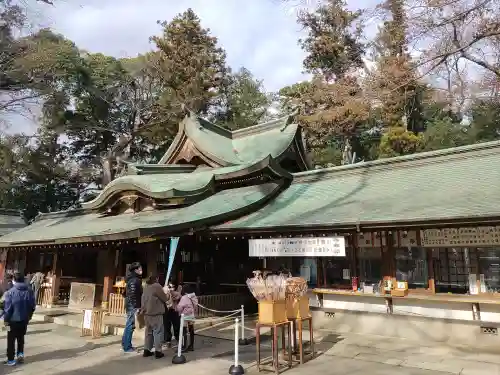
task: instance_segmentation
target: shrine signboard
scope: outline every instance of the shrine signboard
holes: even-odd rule
[[[342,257],[346,256],[345,243],[345,238],[341,236],[336,236],[332,237],[282,238],[260,239],[249,239],[249,256],[252,257]]]

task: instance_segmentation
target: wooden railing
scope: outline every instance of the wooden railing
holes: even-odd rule
[[[120,294],[114,293],[110,293],[108,301],[108,311],[110,315],[118,316],[122,316],[126,315],[125,302],[125,297],[124,297]]]
[[[51,307],[53,304],[53,292],[52,287],[48,287],[42,286],[39,291],[38,295],[37,304],[38,305],[45,307]]]
[[[244,305],[247,297],[245,294],[235,293],[229,294],[202,295],[198,297],[198,303],[212,310],[219,310],[223,311],[239,309],[243,303]],[[111,293],[109,296],[108,305],[108,311],[110,315],[118,316],[122,316],[126,315],[125,304],[125,298],[120,294]],[[198,307],[195,312],[195,316],[198,318],[202,318],[214,316],[219,316],[228,315],[222,313],[220,314],[209,311],[200,307]]]

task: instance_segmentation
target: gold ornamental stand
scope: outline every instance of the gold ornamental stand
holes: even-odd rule
[[[303,364],[305,355],[304,347],[303,334],[304,322],[308,322],[309,334],[309,341],[310,351],[307,355],[309,360],[314,358],[314,342],[312,316],[309,307],[309,300],[307,296],[293,297],[290,295],[286,302],[287,318],[291,322],[291,326],[293,337],[293,355],[295,356],[298,354],[300,364]],[[298,341],[297,338],[297,331],[298,333]]]
[[[287,361],[284,365],[289,368],[292,368],[291,331],[291,321],[283,321],[285,322],[273,323],[256,323],[256,335],[257,367],[258,373],[267,363],[261,363],[260,329],[264,327],[268,327],[271,329],[272,339],[272,368],[276,374],[279,374],[282,363],[279,360],[279,349],[278,330],[281,329],[281,344],[284,358],[288,351],[288,357]],[[286,343],[285,336],[287,330],[288,343]]]
[[[313,326],[312,319],[312,315],[307,317],[302,317],[298,318],[290,319],[292,327],[293,337],[293,355],[298,355],[299,359],[298,362],[303,365],[304,362],[304,358],[308,356],[307,360],[313,359],[315,354],[314,345]],[[307,353],[305,352],[304,347],[303,334],[304,322],[308,322],[309,334],[309,345],[310,351]],[[297,338],[297,331],[298,333],[298,341]]]
[[[288,347],[288,360],[284,365],[289,368],[292,368],[291,338],[292,331],[290,321],[287,320],[286,315],[286,305],[284,300],[282,301],[259,301],[259,319],[256,325],[255,331],[256,335],[257,369],[259,373],[270,362],[262,363],[261,360],[261,328],[268,327],[271,329],[272,341],[272,369],[276,374],[280,374],[280,369],[283,367],[279,360],[279,346],[278,333],[281,328],[281,344],[284,357]],[[285,332],[287,332],[288,340],[288,346],[285,339]]]

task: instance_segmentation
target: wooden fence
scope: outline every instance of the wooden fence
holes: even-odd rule
[[[199,304],[203,306],[212,310],[227,311],[240,309],[241,305],[245,305],[246,295],[238,293],[232,293],[228,294],[203,295],[198,297]],[[198,318],[202,318],[216,316],[220,316],[229,315],[226,313],[220,313],[212,312],[201,307],[198,307],[195,312],[195,316]]]
[[[120,294],[112,293],[109,295],[108,304],[108,313],[111,315],[118,316],[122,316],[126,315],[125,302],[125,298]]]
[[[235,293],[229,294],[202,295],[198,297],[198,303],[212,310],[219,310],[223,311],[239,309],[243,303],[245,304],[247,297],[245,294]],[[110,315],[118,316],[122,316],[126,315],[125,304],[125,298],[120,294],[111,293],[108,301],[108,311]],[[198,318],[202,318],[214,316],[222,316],[227,314],[215,313],[199,307],[196,309],[195,316]]]
[[[45,307],[49,307],[53,305],[53,292],[52,287],[41,287],[38,294],[37,299],[37,305],[39,305]]]

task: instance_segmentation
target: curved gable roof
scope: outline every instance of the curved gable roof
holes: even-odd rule
[[[206,158],[215,162],[220,166],[242,165],[255,162],[263,159],[268,155],[279,159],[293,144],[296,139],[302,141],[301,129],[297,124],[291,123],[294,114],[271,121],[235,131],[228,130],[214,124],[190,112],[180,124],[178,133],[172,144],[158,164],[169,164],[174,162],[186,140],[190,140],[196,149]]]
[[[245,178],[259,171],[269,170],[273,175],[287,179],[291,179],[291,175],[280,167],[270,155],[255,163],[213,169],[209,168],[205,169],[203,168],[187,173],[170,173],[134,174],[122,176],[114,180],[109,184],[105,188],[96,198],[88,202],[82,203],[82,208],[86,210],[94,210],[102,208],[115,195],[128,191],[136,191],[151,198],[161,199],[194,196],[210,192],[214,190],[216,181],[229,181],[235,179]]]

